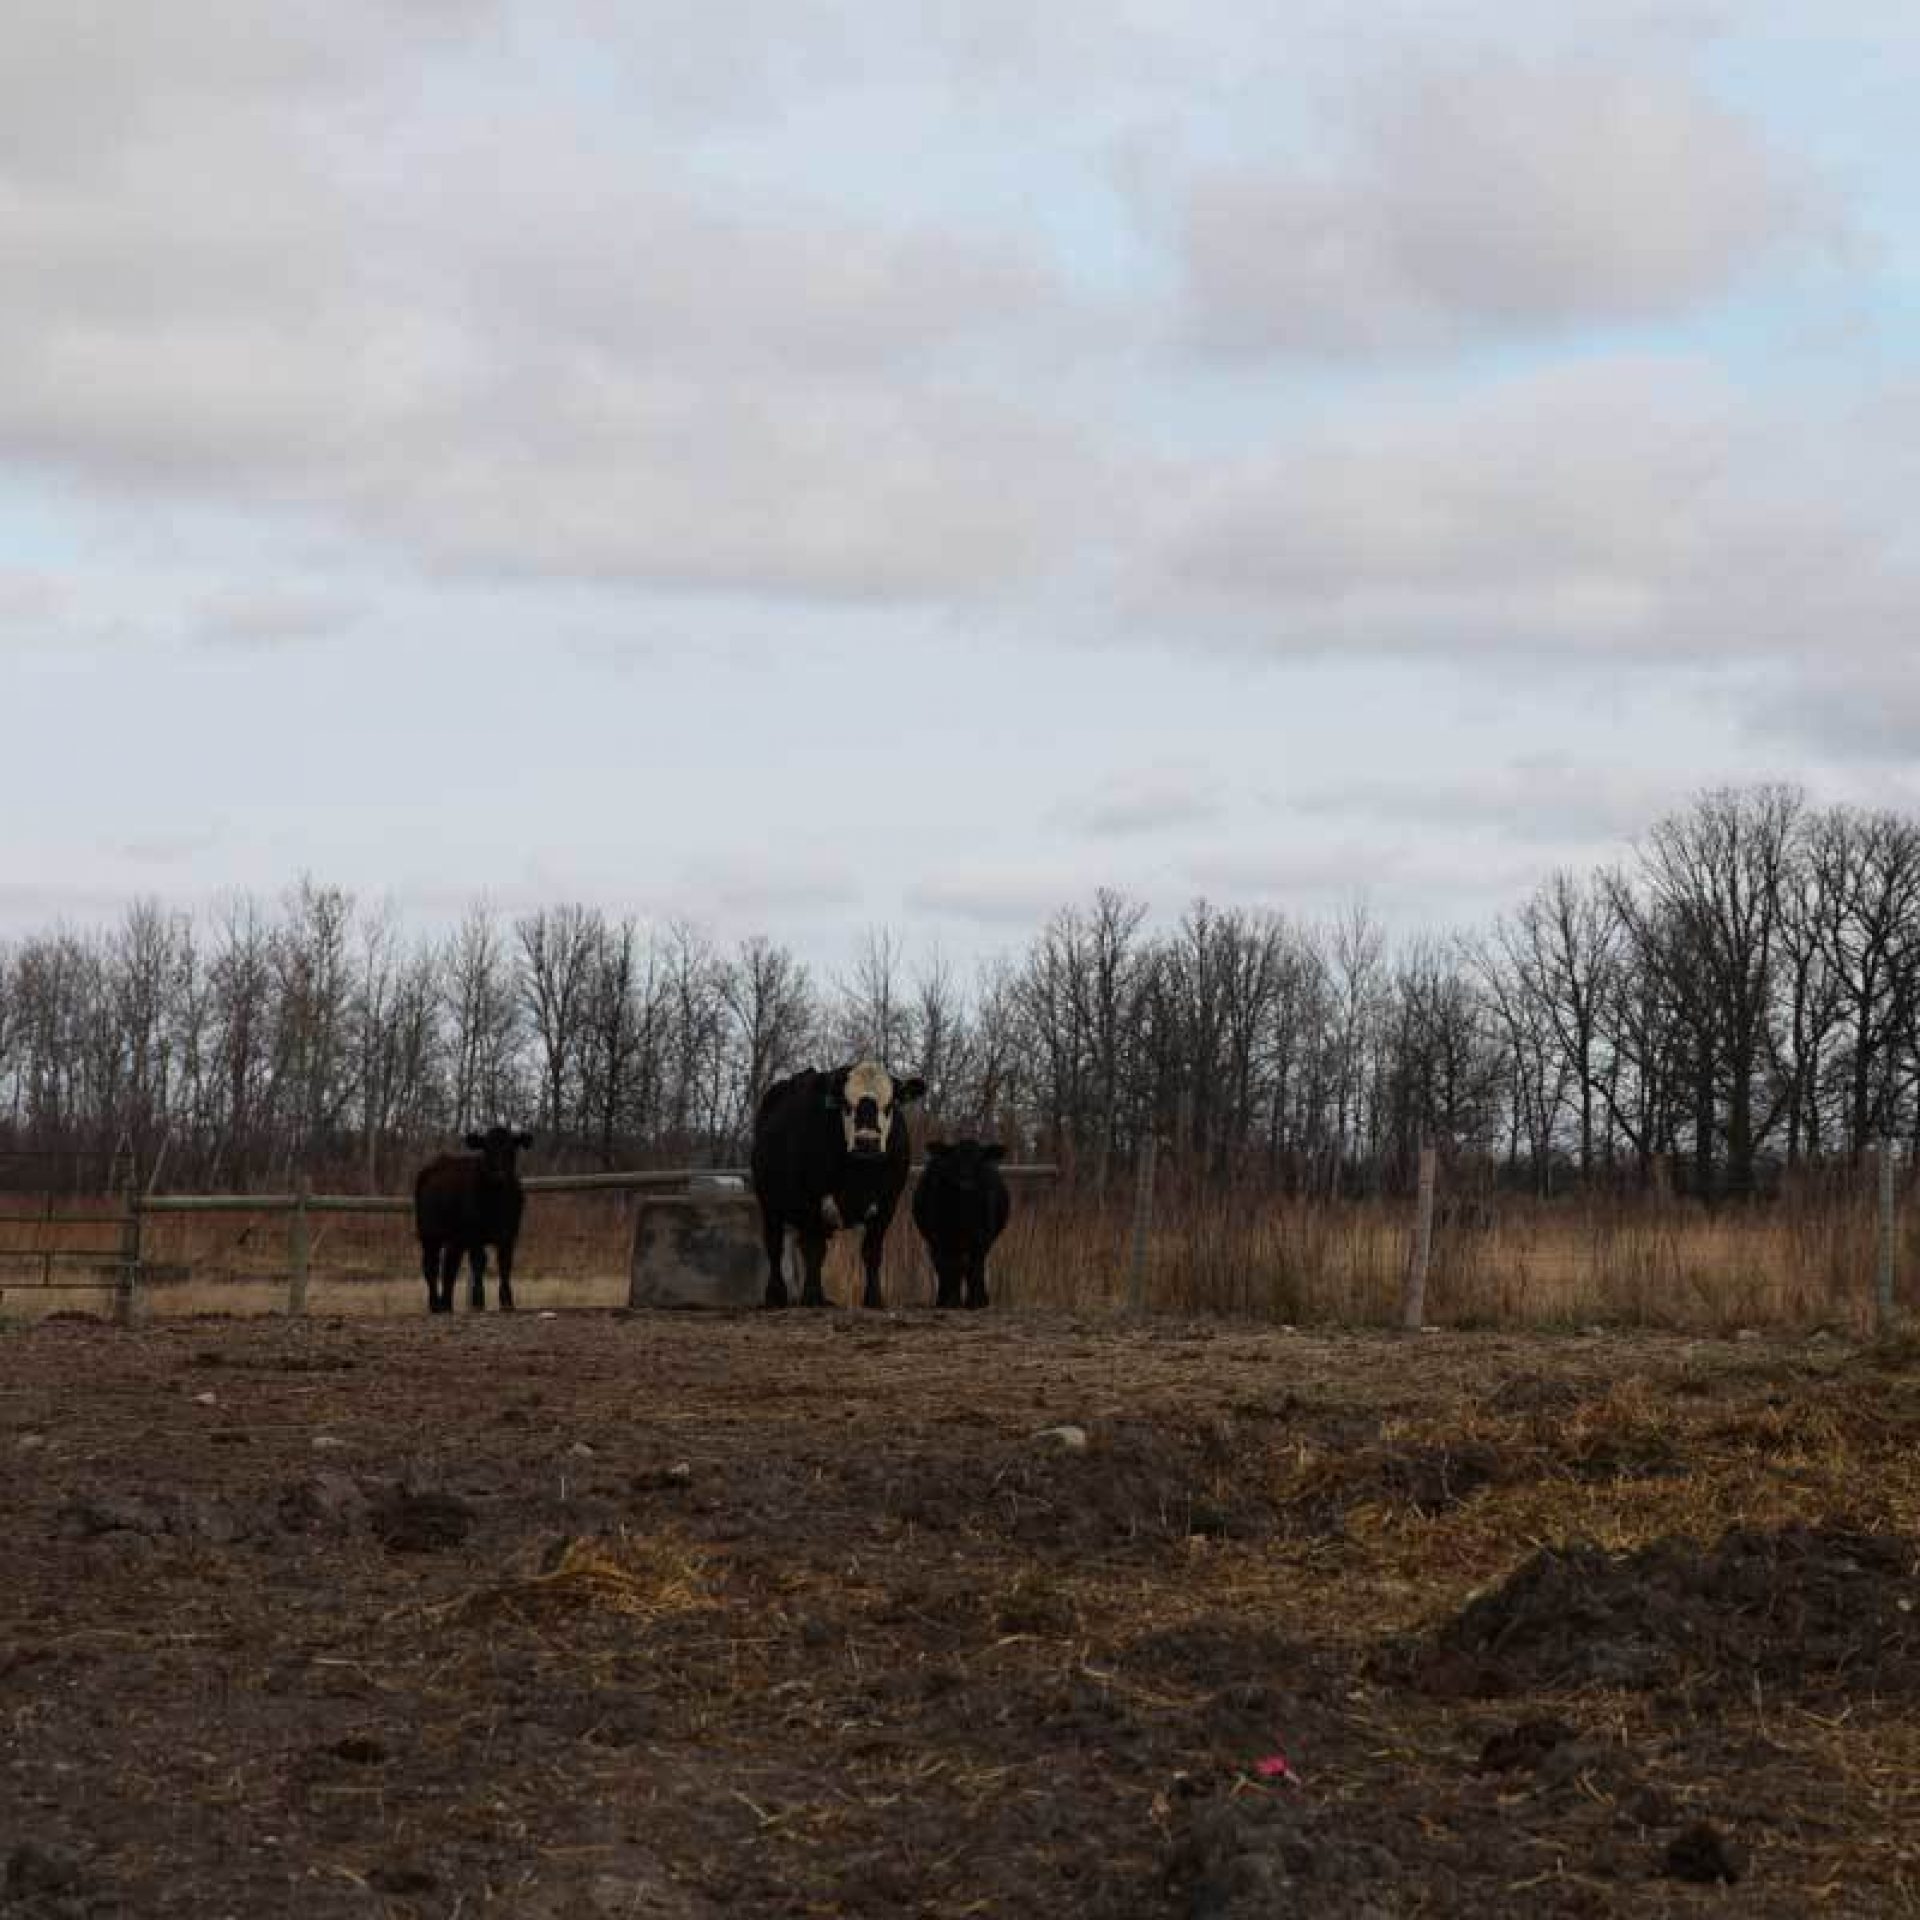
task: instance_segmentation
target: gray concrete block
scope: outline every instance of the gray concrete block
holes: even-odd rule
[[[762,1304],[767,1276],[757,1205],[749,1193],[714,1188],[680,1195],[646,1195],[637,1207],[631,1246],[629,1304],[635,1307],[745,1308]]]

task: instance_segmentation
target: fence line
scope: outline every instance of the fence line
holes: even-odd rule
[[[315,1194],[303,1175],[293,1191],[259,1194],[155,1194],[127,1185],[89,1212],[47,1193],[34,1211],[0,1209],[0,1232],[11,1221],[28,1228],[97,1226],[101,1244],[25,1246],[0,1246],[0,1286],[12,1261],[39,1268],[39,1278],[20,1282],[24,1292],[113,1292],[115,1317],[131,1325],[146,1310],[142,1223],[151,1215],[287,1215],[285,1277],[287,1311],[297,1315],[306,1310],[316,1251],[323,1237],[314,1230],[313,1215],[410,1215],[414,1202],[407,1194]],[[1155,1142],[1148,1141],[1137,1165],[1130,1230],[1114,1250],[1119,1256],[1111,1280],[1120,1302],[1137,1314],[1151,1309],[1157,1269],[1168,1252],[1204,1263],[1218,1207],[1224,1222],[1233,1212],[1233,1199],[1219,1196],[1197,1217],[1189,1204],[1174,1209],[1197,1238],[1189,1242],[1176,1228],[1173,1247],[1161,1248],[1155,1215],[1179,1198],[1155,1178]],[[1900,1323],[1900,1251],[1905,1203],[1898,1149],[1888,1140],[1868,1162],[1866,1190],[1874,1224],[1864,1250],[1857,1245],[1846,1265],[1864,1284],[1855,1299],[1877,1333],[1886,1335]],[[729,1167],[524,1176],[521,1186],[531,1198],[547,1193],[689,1193],[706,1189],[716,1199],[731,1190],[744,1205],[751,1199],[746,1169]],[[1437,1203],[1442,1183],[1431,1148],[1422,1152],[1418,1198],[1402,1244],[1400,1324],[1411,1329],[1425,1325],[1427,1272],[1438,1251],[1441,1222],[1476,1204],[1471,1194]],[[1061,1171],[1051,1162],[1005,1166],[1010,1182],[1052,1181]],[[1444,1296],[1450,1268],[1442,1263],[1437,1272]],[[88,1277],[65,1277],[76,1268],[92,1268]]]
[[[86,1216],[90,1222],[120,1225],[121,1242],[114,1252],[86,1255],[97,1265],[110,1262],[116,1266],[116,1319],[125,1326],[138,1323],[144,1307],[141,1284],[141,1222],[148,1215],[284,1214],[288,1217],[287,1310],[295,1316],[305,1312],[311,1274],[312,1237],[309,1218],[314,1214],[411,1215],[414,1203],[410,1195],[376,1194],[364,1195],[314,1194],[303,1175],[294,1192],[266,1194],[143,1194],[130,1186],[123,1195],[121,1212]],[[696,1169],[525,1176],[520,1183],[526,1194],[585,1192],[655,1192],[681,1194],[724,1180],[744,1200],[750,1197],[748,1169]],[[1059,1172],[1053,1163],[1020,1163],[1002,1167],[1003,1176],[1014,1181],[1052,1180]],[[910,1180],[925,1172],[925,1162],[911,1167]]]
[[[1400,1274],[1398,1323],[1407,1332],[1427,1327],[1427,1290],[1438,1222],[1464,1207],[1485,1216],[1481,1198],[1473,1190],[1441,1204],[1438,1153],[1430,1144],[1421,1146],[1416,1191]],[[1900,1323],[1897,1289],[1902,1199],[1896,1177],[1899,1150],[1887,1139],[1872,1158],[1877,1216],[1876,1251],[1867,1281],[1872,1323],[1880,1337],[1896,1331]],[[1156,1205],[1165,1199],[1156,1180],[1156,1139],[1149,1135],[1140,1144],[1121,1299],[1135,1315],[1148,1311],[1154,1261]],[[1666,1191],[1656,1162],[1655,1191]],[[1217,1205],[1231,1207],[1231,1197],[1220,1196]]]
[[[299,1208],[318,1213],[412,1213],[414,1201],[408,1194],[341,1195],[294,1192],[257,1194],[148,1194],[142,1198],[142,1209],[149,1213],[291,1212]],[[549,1192],[685,1191],[700,1181],[738,1181],[744,1191],[751,1177],[747,1168],[669,1170],[526,1176],[519,1183],[526,1194]],[[1003,1177],[1015,1180],[1047,1180],[1057,1177],[1058,1167],[1051,1163],[1021,1163],[1001,1166]],[[911,1168],[910,1179],[924,1173],[924,1162]],[[110,1215],[92,1215],[89,1219],[114,1218]]]

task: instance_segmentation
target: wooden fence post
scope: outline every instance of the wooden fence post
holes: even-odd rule
[[[140,1286],[141,1248],[141,1196],[137,1186],[130,1177],[123,1191],[124,1209],[121,1226],[121,1247],[116,1292],[116,1321],[120,1326],[130,1328],[139,1324],[142,1303]]]
[[[1415,1222],[1402,1300],[1402,1326],[1405,1331],[1420,1331],[1424,1324],[1424,1300],[1430,1257],[1437,1151],[1430,1145],[1424,1145],[1420,1152]]]
[[[311,1177],[304,1172],[297,1179],[292,1209],[289,1215],[289,1280],[288,1311],[291,1316],[302,1316],[306,1313],[311,1247],[308,1206],[311,1190]]]
[[[1157,1138],[1150,1132],[1141,1143],[1137,1174],[1129,1279],[1129,1305],[1132,1313],[1143,1314],[1146,1306],[1146,1272],[1153,1207]]]
[[[1894,1288],[1896,1257],[1895,1164],[1893,1139],[1889,1136],[1882,1138],[1878,1158],[1878,1252],[1876,1278],[1876,1329],[1883,1337],[1892,1333],[1894,1324]]]

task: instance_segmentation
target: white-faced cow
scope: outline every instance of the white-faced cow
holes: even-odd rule
[[[1004,1147],[968,1138],[949,1143],[931,1143],[926,1149],[926,1163],[913,1198],[912,1216],[927,1246],[937,1278],[936,1307],[987,1307],[986,1263],[989,1250],[1006,1226],[1010,1213],[1010,1195],[999,1169]]]
[[[484,1309],[486,1250],[491,1245],[498,1256],[500,1309],[513,1309],[512,1267],[524,1200],[516,1163],[517,1152],[533,1146],[533,1135],[496,1125],[484,1133],[468,1133],[465,1143],[472,1153],[439,1157],[420,1170],[415,1183],[415,1218],[431,1312],[452,1312],[454,1286],[463,1257],[471,1264],[469,1303],[474,1310]]]
[[[910,1144],[903,1109],[926,1091],[921,1078],[897,1079],[879,1063],[865,1061],[831,1071],[806,1070],[771,1085],[756,1112],[751,1158],[752,1184],[759,1203],[769,1268],[765,1305],[777,1308],[789,1303],[782,1265],[787,1231],[796,1234],[803,1261],[802,1305],[825,1305],[821,1276],[829,1236],[841,1227],[861,1229],[865,1307],[882,1306],[880,1270],[886,1232],[910,1173]]]

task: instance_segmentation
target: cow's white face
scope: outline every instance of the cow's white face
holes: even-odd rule
[[[842,1090],[840,1108],[847,1149],[855,1157],[868,1158],[884,1153],[890,1132],[895,1102],[895,1086],[891,1075],[876,1062],[861,1062],[848,1070]]]

